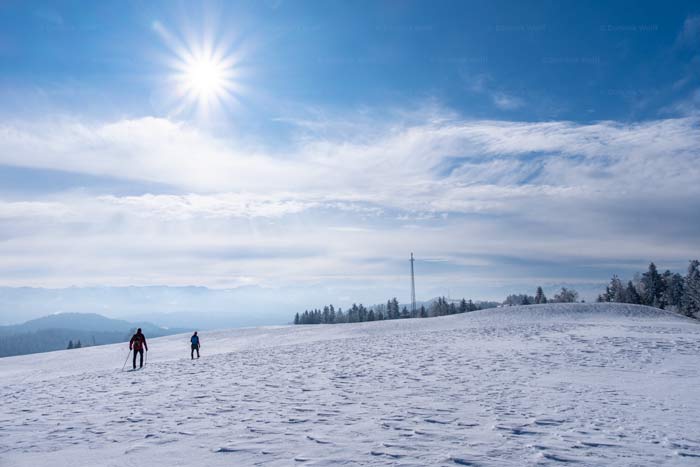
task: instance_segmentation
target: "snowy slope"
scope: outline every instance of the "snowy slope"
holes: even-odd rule
[[[697,322],[655,309],[630,305],[598,304],[562,304],[494,309],[449,317],[324,326],[284,326],[202,333],[202,360],[189,361],[188,334],[151,340],[147,368],[139,372],[120,372],[128,350],[123,344],[0,359],[0,466],[249,465],[532,465],[577,461],[583,465],[700,465],[700,327]]]

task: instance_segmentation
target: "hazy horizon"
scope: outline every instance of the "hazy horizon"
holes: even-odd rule
[[[236,290],[243,298],[200,307],[246,309],[262,316],[283,308],[296,311],[328,304],[379,303],[395,296],[405,303],[410,296],[408,254],[416,254],[416,293],[423,301],[440,295],[499,301],[509,294],[573,287],[588,301],[601,292],[613,273],[627,280],[654,261],[659,269],[683,273],[700,250],[700,130],[700,10],[693,2],[586,3],[448,2],[437,7],[426,2],[265,2],[100,2],[73,4],[34,1],[3,3],[0,15],[0,286],[47,289],[142,286],[201,286],[213,290]],[[76,311],[95,304],[114,314],[129,300],[95,301],[78,295],[61,310]],[[19,322],[34,311],[32,300],[5,303],[1,320]]]

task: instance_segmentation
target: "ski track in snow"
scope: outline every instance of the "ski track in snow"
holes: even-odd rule
[[[125,353],[123,344],[0,360],[0,466],[247,465],[281,466],[294,465],[500,466],[577,464],[582,465],[700,465],[700,326],[696,322],[643,307],[620,305],[556,305],[492,310],[438,318],[344,325],[280,327],[201,333],[203,358],[190,361],[188,335],[149,340],[150,353],[157,355],[142,372],[119,372]]]

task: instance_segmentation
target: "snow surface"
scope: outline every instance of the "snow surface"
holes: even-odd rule
[[[189,334],[149,340],[148,366],[142,371],[120,372],[129,347],[123,344],[0,359],[0,466],[139,466],[438,465],[554,465],[569,461],[587,465],[700,465],[700,326],[694,321],[647,307],[613,304],[561,304],[495,309],[445,317],[338,325],[265,327],[201,333],[203,359],[189,360]]]

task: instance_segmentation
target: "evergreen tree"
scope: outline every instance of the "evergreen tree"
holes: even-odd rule
[[[627,303],[636,304],[641,304],[641,297],[636,288],[633,282],[629,280],[625,292]]]
[[[406,306],[404,306],[401,311],[401,313],[400,318],[403,319],[410,318],[410,314]]]
[[[399,303],[396,297],[395,296],[392,300],[392,305],[393,309],[394,319],[399,319],[400,317],[400,310]]]
[[[664,283],[664,290],[663,301],[666,307],[676,312],[681,312],[683,307],[683,298],[685,291],[685,282],[683,276],[677,273],[674,274],[667,270],[662,276]]]
[[[438,300],[432,303],[430,309],[430,316],[443,316],[449,314],[449,307],[445,298],[443,297],[439,297]]]
[[[81,342],[79,339],[76,344],[75,343],[74,348],[80,348],[82,347]]]
[[[651,262],[648,269],[642,276],[641,281],[642,290],[641,295],[643,304],[656,307],[663,308],[663,303],[662,299],[664,292],[664,285],[661,276],[658,272],[655,263]]]
[[[438,298],[438,300],[431,303],[429,309],[429,316],[432,317],[440,316],[439,303],[441,299],[442,298]]]
[[[359,312],[358,308],[356,304],[353,304],[351,308],[348,310],[347,314],[348,322],[351,323],[358,322],[359,318]]]
[[[460,310],[458,310],[460,314],[468,311],[468,306],[466,300],[463,298],[460,302],[459,309]]]
[[[613,275],[610,285],[610,290],[612,301],[619,303],[623,303],[627,302],[627,299],[624,285],[617,275]]]
[[[688,268],[688,272],[685,278],[685,289],[682,302],[683,304],[683,311],[686,316],[697,317],[700,315],[700,261],[696,260],[692,260]]]
[[[386,319],[390,320],[395,319],[393,305],[392,300],[387,301]]]
[[[596,302],[602,303],[605,302],[609,302],[611,294],[610,295],[610,290],[609,286],[606,286],[606,291],[603,293],[598,295]]]
[[[545,295],[541,286],[538,286],[537,288],[535,297],[534,302],[536,304],[545,304],[547,303],[547,299]]]
[[[295,325],[299,325],[300,323],[300,316],[298,312],[295,314],[294,323]]]
[[[578,297],[578,292],[572,289],[569,289],[563,286],[561,290],[558,294],[555,294],[553,301],[557,303],[572,303],[577,301]]]
[[[74,347],[73,341],[71,340],[70,339],[67,347],[67,349],[73,349]]]
[[[524,305],[528,305],[534,303],[536,297],[529,296],[525,294],[512,294],[507,296],[505,301],[502,303],[505,305],[511,306]]]
[[[421,305],[419,313],[420,318],[427,318],[428,316],[427,311],[424,305]]]

